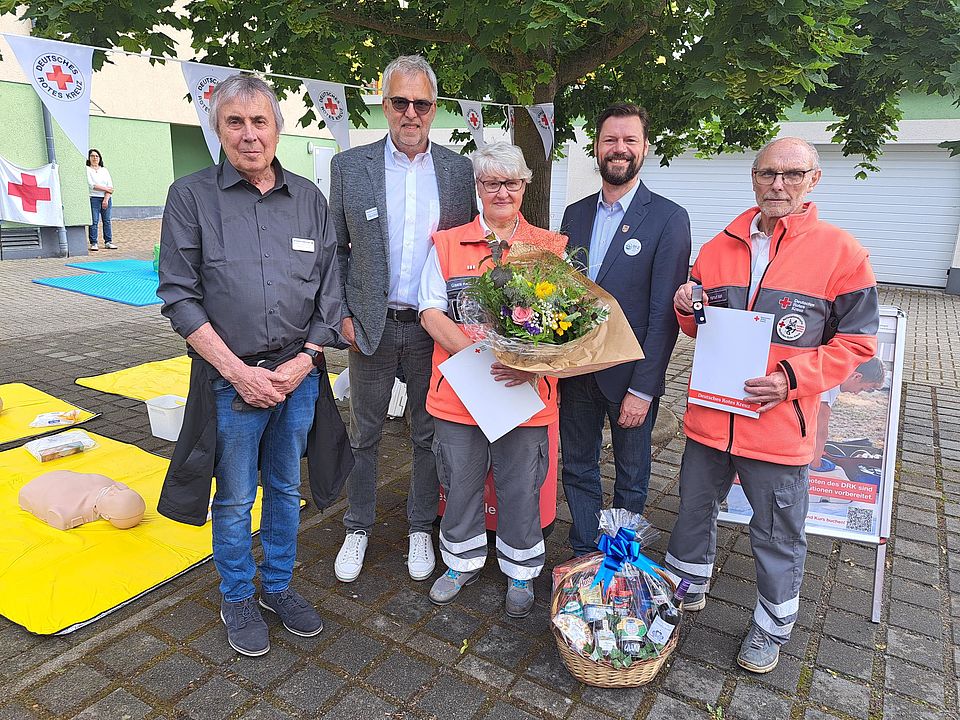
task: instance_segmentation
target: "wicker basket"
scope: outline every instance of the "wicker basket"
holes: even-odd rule
[[[663,665],[675,649],[678,641],[679,632],[675,632],[659,656],[655,658],[634,661],[629,668],[616,668],[608,661],[595,661],[579,654],[569,646],[559,629],[551,621],[551,627],[561,659],[572,675],[580,681],[588,685],[605,688],[620,688],[641,686],[653,680]],[[590,554],[572,566],[563,577],[551,599],[551,618],[557,613],[560,597],[560,590],[568,577],[589,567],[596,558],[598,554]],[[658,571],[658,573],[671,589],[675,589],[675,585],[669,577]]]

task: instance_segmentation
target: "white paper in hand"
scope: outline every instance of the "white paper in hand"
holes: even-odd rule
[[[536,390],[528,383],[506,388],[506,383],[495,381],[489,370],[497,357],[487,348],[477,343],[462,350],[439,365],[438,368],[491,443],[528,420],[545,407]]]
[[[766,376],[774,316],[772,314],[706,306],[706,323],[698,326],[689,391],[689,402],[754,418],[759,417],[759,403],[748,400],[744,387],[745,380]]]

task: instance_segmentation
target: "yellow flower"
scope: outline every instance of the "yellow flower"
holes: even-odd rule
[[[547,281],[540,281],[536,286],[534,291],[537,298],[539,299],[543,299],[553,294],[556,288],[554,284]]]
[[[565,321],[559,321],[559,327],[556,331],[558,336],[562,336],[566,330],[570,328],[573,323]]]

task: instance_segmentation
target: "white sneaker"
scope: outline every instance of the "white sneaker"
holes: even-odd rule
[[[361,571],[368,542],[367,531],[360,530],[347,534],[340,550],[337,555],[334,566],[336,578],[342,582],[351,582],[357,579]]]
[[[407,561],[408,569],[411,578],[418,581],[428,579],[432,574],[435,568],[435,555],[430,534],[426,532],[414,532],[409,535],[409,545]]]

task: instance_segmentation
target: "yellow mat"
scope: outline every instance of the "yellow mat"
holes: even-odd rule
[[[186,397],[189,389],[190,358],[184,355],[160,361],[150,362],[102,375],[79,378],[74,382],[79,385],[104,392],[143,401],[169,394]],[[332,385],[338,375],[329,372],[329,378]]]
[[[36,428],[28,426],[40,413],[74,410],[80,410],[80,417],[76,424],[94,418],[96,414],[82,409],[28,385],[20,383],[0,384],[0,397],[3,401],[3,409],[0,413],[0,444],[66,429],[69,426]]]
[[[0,576],[0,614],[38,634],[68,633],[110,612],[209,558],[212,552],[211,523],[201,527],[177,523],[158,515],[155,510],[168,461],[138,448],[90,433],[99,445],[87,452],[40,464],[22,447],[0,453]],[[18,489],[37,476],[52,469],[102,473],[140,492],[148,509],[143,521],[133,529],[117,530],[103,519],[66,531],[54,529],[18,507]],[[260,528],[260,491],[253,510],[253,532]]]

